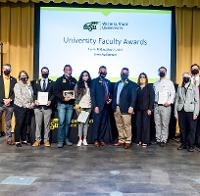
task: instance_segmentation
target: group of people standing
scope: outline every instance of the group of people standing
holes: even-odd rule
[[[98,77],[92,80],[90,74],[86,69],[81,74],[78,81],[72,76],[72,67],[69,65],[65,65],[63,71],[65,73],[54,82],[49,77],[49,68],[44,66],[41,70],[41,78],[30,83],[28,75],[26,71],[20,71],[18,78],[18,83],[15,78],[11,76],[11,65],[3,64],[3,74],[0,78],[0,119],[2,119],[2,113],[5,112],[6,132],[7,143],[11,145],[15,144],[18,147],[28,144],[27,139],[27,126],[29,126],[31,115],[34,111],[36,128],[35,129],[35,141],[31,146],[36,147],[41,145],[41,132],[44,127],[44,147],[50,147],[49,137],[52,109],[56,104],[59,125],[58,126],[57,145],[59,149],[66,145],[73,145],[69,138],[69,130],[73,112],[76,111],[78,118],[78,141],[77,146],[88,145],[87,140],[87,135],[89,124],[89,119],[91,115],[93,119],[92,132],[93,141],[96,147],[100,147],[113,142],[110,121],[110,109],[112,109],[118,133],[118,139],[114,146],[129,149],[133,141],[132,130],[132,116],[135,115],[136,126],[136,130],[133,130],[136,134],[136,140],[137,144],[145,148],[150,144],[150,121],[153,115],[156,129],[156,141],[161,147],[165,146],[168,140],[169,126],[171,115],[173,112],[179,123],[181,135],[181,144],[178,148],[179,150],[186,149],[191,152],[194,151],[194,146],[200,147],[199,99],[200,87],[199,71],[200,67],[196,64],[191,65],[191,73],[184,73],[182,79],[182,83],[178,88],[176,93],[174,85],[172,81],[166,78],[167,70],[165,67],[159,67],[158,72],[160,79],[152,85],[148,82],[148,78],[146,73],[139,74],[137,84],[129,79],[129,68],[123,67],[120,74],[121,79],[113,85],[106,77],[107,73],[107,69],[104,65],[99,68]],[[39,92],[46,92],[48,96],[48,100],[44,105],[38,97]],[[16,119],[14,131],[14,142],[11,136],[11,122],[13,111]],[[174,113],[172,110],[172,104],[174,104]],[[72,93],[71,96],[68,92]]]

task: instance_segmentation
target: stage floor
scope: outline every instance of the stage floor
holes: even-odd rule
[[[178,195],[182,196],[187,195],[200,195],[200,152],[196,151],[192,153],[185,151],[176,151],[178,145],[175,141],[171,141],[166,147],[162,148],[156,145],[153,145],[146,149],[133,145],[132,149],[126,150],[112,146],[108,146],[98,149],[91,145],[87,147],[66,147],[59,149],[54,145],[50,148],[38,147],[40,148],[33,148],[29,145],[18,149],[14,146],[7,146],[0,138],[0,196],[30,196],[46,196],[44,195],[53,196],[78,195],[83,196],[87,195],[92,196],[119,196],[142,195],[146,196],[163,195],[169,196],[174,195]]]

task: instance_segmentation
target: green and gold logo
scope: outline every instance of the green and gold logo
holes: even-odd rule
[[[97,21],[91,21],[93,22],[89,22],[85,24],[84,23],[83,29],[86,30],[90,31],[91,33],[92,30],[96,30],[97,28],[97,26],[99,22]]]

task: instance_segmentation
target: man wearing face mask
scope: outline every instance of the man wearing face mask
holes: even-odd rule
[[[200,94],[200,77],[199,73],[200,67],[198,64],[192,64],[191,67],[191,80],[192,84],[194,84],[197,88],[198,86],[199,92]],[[195,140],[196,138],[195,144],[196,142],[196,146],[198,150],[199,152],[200,150],[200,116],[198,116],[197,123],[196,136]]]
[[[64,66],[64,72],[63,76],[62,76],[56,80],[55,84],[55,88],[54,93],[56,97],[57,101],[57,106],[59,122],[58,131],[57,141],[58,143],[58,148],[62,148],[64,145],[65,144],[69,146],[73,145],[72,144],[69,140],[69,131],[71,120],[73,113],[73,109],[75,101],[75,97],[71,96],[65,96],[65,92],[70,91],[74,92],[77,81],[73,76],[72,78],[72,69],[71,65],[68,65],[68,64]]]
[[[122,146],[126,149],[130,148],[132,140],[132,133],[131,118],[133,113],[134,115],[135,104],[137,92],[137,87],[136,83],[131,81],[128,79],[129,75],[129,69],[127,68],[122,68],[121,73],[121,80],[116,83],[114,88],[113,99],[112,107],[115,113],[114,114],[115,119],[118,131],[118,142],[114,145],[118,147]]]
[[[107,74],[107,69],[104,65],[99,68],[99,77],[98,77],[92,81],[91,94],[92,106],[94,110],[93,117],[93,135],[96,148],[97,147],[103,146],[105,145],[105,141],[107,142],[111,142],[112,137],[111,133],[110,118],[108,110],[110,108],[108,107],[111,102],[112,95],[111,92],[111,84],[109,80],[105,78]]]
[[[0,90],[1,88],[0,95],[0,135],[3,133],[2,128],[2,117],[3,111],[5,114],[6,133],[6,135],[7,143],[11,145],[14,144],[14,141],[12,141],[11,134],[11,123],[13,112],[14,91],[14,87],[17,82],[17,80],[9,74],[11,74],[11,65],[9,64],[4,64],[3,67],[3,74],[4,75],[0,76]]]
[[[171,106],[174,102],[175,94],[175,89],[174,85],[172,81],[166,78],[167,70],[165,67],[160,67],[158,71],[159,71],[160,80],[154,83],[155,98],[154,117],[156,128],[156,139],[158,144],[162,147],[164,147],[167,142],[169,133],[169,124],[171,116]]]
[[[47,67],[43,67],[41,70],[41,74],[42,78],[38,80],[36,80],[33,87],[34,95],[35,106],[36,106],[34,110],[35,116],[36,128],[35,141],[33,145],[31,146],[35,147],[40,146],[41,140],[41,132],[43,122],[44,124],[44,146],[46,147],[50,147],[49,138],[50,127],[50,123],[52,111],[52,102],[54,98],[53,87],[53,81],[48,78],[49,74],[49,70]],[[46,103],[40,103],[40,101],[38,99],[38,94],[40,94],[43,93],[48,94],[48,99]]]
[[[178,150],[186,149],[190,152],[194,152],[195,136],[197,122],[197,118],[199,114],[199,91],[198,87],[191,83],[191,77],[189,73],[184,73],[183,76],[183,80],[182,85],[178,87],[175,104],[175,117],[178,119],[180,128],[181,136],[181,144],[179,148],[178,146]]]

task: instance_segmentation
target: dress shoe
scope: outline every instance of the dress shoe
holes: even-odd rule
[[[181,150],[186,149],[186,146],[182,144],[177,148],[177,150]]]
[[[25,141],[20,142],[25,145],[28,145],[28,143],[29,142]]]
[[[36,147],[40,146],[40,142],[41,141],[37,140],[33,143],[32,147]]]
[[[188,149],[188,152],[194,152],[194,147],[188,147],[187,151]]]
[[[46,147],[50,147],[51,146],[49,140],[46,140],[44,143],[45,148]]]
[[[160,145],[160,147],[165,147],[166,145],[166,143],[165,142],[161,142]]]
[[[97,141],[94,143],[95,147],[100,147],[100,143]]]
[[[143,148],[147,148],[148,145],[144,143],[142,145]]]
[[[106,145],[104,141],[103,143],[101,140],[100,145],[101,147],[102,145],[102,147]]]
[[[129,149],[131,146],[131,144],[127,143],[125,143],[124,146],[125,149]]]
[[[22,147],[21,143],[19,142],[18,141],[15,145],[17,146],[15,147]]]
[[[114,146],[119,147],[124,146],[124,143],[120,142],[116,142],[118,143],[114,144]]]
[[[7,143],[9,145],[15,145],[15,142],[11,139],[12,140],[8,140]]]

